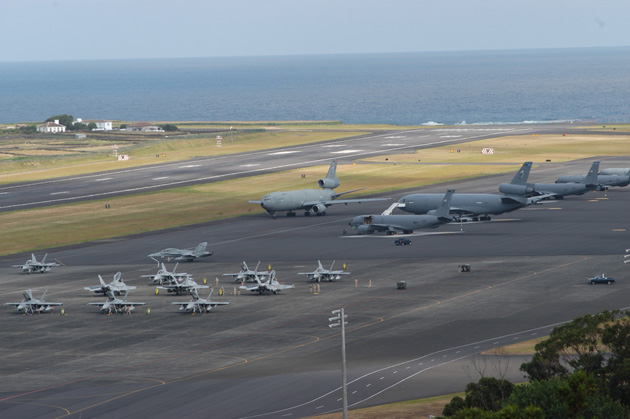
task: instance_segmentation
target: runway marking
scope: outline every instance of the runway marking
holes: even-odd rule
[[[449,135],[445,136],[440,136],[440,138],[460,138],[463,136],[459,135]]]
[[[301,151],[280,151],[278,152],[268,153],[268,155],[284,155],[298,153]]]
[[[388,136],[384,138],[388,139],[403,139],[408,137],[405,136]]]
[[[256,164],[252,163],[253,164],[248,164],[240,165],[240,167],[253,167],[260,166],[260,164]]]
[[[170,178],[168,176],[164,176],[162,177],[158,177],[151,179],[154,180],[162,180]]]
[[[626,229],[612,229],[612,231],[626,231]]]
[[[59,192],[53,192],[49,194],[52,195],[57,195],[64,194],[68,194],[71,192],[69,191],[61,191]]]
[[[333,154],[346,154],[362,152],[364,150],[339,150],[341,151],[337,151],[330,153]]]
[[[114,179],[110,177],[108,178],[104,178],[96,179],[93,181],[99,182],[106,181]]]
[[[343,147],[346,145],[342,144],[335,144],[331,145],[324,145],[321,147],[326,148],[334,148]]]
[[[404,144],[388,143],[386,144],[382,144],[380,145],[384,147],[389,146],[401,146]]]
[[[202,165],[197,165],[192,164],[188,165],[180,166],[180,168],[192,168],[199,167]]]

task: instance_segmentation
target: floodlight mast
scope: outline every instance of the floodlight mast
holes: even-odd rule
[[[343,419],[348,419],[347,383],[346,360],[345,330],[345,326],[348,322],[346,321],[347,317],[344,313],[344,307],[340,308],[342,309],[333,310],[331,314],[336,314],[336,316],[329,318],[329,321],[334,323],[328,324],[329,328],[337,327],[341,326],[342,350],[342,381],[343,403]]]

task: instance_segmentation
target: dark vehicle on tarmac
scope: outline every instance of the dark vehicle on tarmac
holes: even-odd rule
[[[398,238],[400,239],[396,239],[394,243],[395,243],[396,246],[402,246],[409,245],[413,242],[412,241],[406,238]]]
[[[588,283],[592,285],[597,284],[609,284],[609,285],[615,282],[614,278],[610,277],[606,277],[605,274],[602,274],[588,279]]]

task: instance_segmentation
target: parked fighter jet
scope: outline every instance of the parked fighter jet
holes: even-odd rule
[[[121,294],[137,287],[133,286],[127,286],[122,280],[121,276],[121,272],[117,272],[114,276],[113,281],[108,284],[106,284],[101,275],[98,275],[100,283],[100,286],[84,287],[85,290],[97,293],[105,294],[110,291],[117,295],[121,295]]]
[[[317,215],[325,215],[327,207],[336,204],[343,204],[385,200],[387,198],[353,199],[349,199],[335,200],[340,196],[357,191],[362,189],[353,190],[345,192],[337,193],[333,190],[341,184],[336,176],[337,161],[333,160],[330,166],[326,177],[318,180],[318,185],[322,190],[309,189],[270,193],[264,196],[261,201],[249,201],[247,202],[259,204],[270,214],[275,218],[278,211],[287,211],[287,216],[295,216],[297,210],[304,210],[304,216],[310,216],[311,212]]]
[[[29,274],[33,272],[37,272],[44,273],[50,271],[52,267],[61,266],[59,263],[53,262],[45,263],[47,255],[46,253],[41,261],[37,261],[37,260],[34,254],[32,254],[30,259],[26,261],[24,265],[15,265],[11,266],[20,268],[24,272],[28,272]]]
[[[219,302],[211,300],[211,296],[214,290],[212,289],[207,299],[201,299],[196,289],[192,294],[192,300],[188,302],[172,302],[173,305],[178,305],[180,306],[179,310],[188,312],[197,313],[205,313],[210,311],[214,307],[220,305],[227,305],[231,303],[227,302]]]
[[[452,195],[450,214],[455,214],[461,217],[470,217],[474,221],[487,221],[491,219],[490,215],[497,215],[513,211],[531,204],[541,198],[529,198],[522,196],[510,194],[504,195],[480,193],[457,193]],[[403,196],[398,202],[397,207],[406,212],[417,214],[426,214],[438,208],[443,201],[444,194],[420,193]],[[520,187],[526,184],[532,163],[526,161],[517,172],[512,180],[508,185]]]
[[[180,294],[187,293],[192,294],[193,291],[203,288],[209,288],[209,285],[199,285],[194,281],[190,275],[183,278],[177,279],[175,283],[171,285],[166,285],[158,286],[157,288],[166,290],[170,293]]]
[[[604,190],[610,187],[624,187],[630,185],[630,174],[603,174],[601,173],[596,176],[597,190]],[[554,183],[586,183],[586,175],[565,175],[557,179]],[[629,169],[613,169],[614,172],[618,170],[622,172]]]
[[[577,183],[554,183],[550,184],[540,183],[528,183],[519,185],[503,184],[499,185],[499,190],[504,193],[509,194],[525,196],[547,196],[556,199],[563,199],[564,196],[571,195],[580,195],[586,192],[594,190],[598,188],[597,175],[599,167],[599,161],[595,161],[592,165],[587,174],[584,178],[583,182]]]
[[[270,273],[267,271],[260,272],[257,270],[260,264],[260,260],[254,270],[250,270],[244,260],[241,264],[241,271],[238,273],[227,273],[222,276],[232,276],[236,282],[240,282],[253,281],[256,276],[261,277],[268,276]]]
[[[299,272],[298,275],[308,275],[310,280],[318,282],[325,280],[331,282],[336,279],[337,280],[341,279],[340,275],[348,275],[351,273],[343,270],[332,271],[335,261],[333,261],[329,269],[325,269],[322,265],[318,259],[318,267],[314,271],[310,272]]]
[[[197,245],[194,250],[186,249],[170,248],[164,249],[158,252],[147,255],[152,258],[160,257],[161,258],[166,258],[169,262],[173,259],[177,261],[192,261],[198,257],[202,257],[211,256],[213,252],[206,251],[207,242],[202,242]]]
[[[129,313],[134,310],[136,306],[144,305],[147,303],[141,302],[131,302],[127,301],[128,292],[126,292],[123,299],[116,298],[112,291],[107,291],[106,293],[108,300],[104,302],[100,303],[92,302],[94,303],[88,303],[88,305],[92,305],[101,306],[100,310],[104,312],[107,311],[108,314],[115,313]]]
[[[147,277],[151,279],[153,283],[164,285],[172,284],[176,283],[176,280],[182,278],[189,276],[189,274],[185,273],[177,273],[176,271],[178,263],[174,267],[172,272],[168,271],[163,262],[161,265],[161,269],[159,269],[155,275],[142,275],[142,277]]]
[[[32,294],[32,290],[29,289],[23,292],[24,298],[22,302],[16,303],[4,303],[7,305],[15,306],[19,312],[23,312],[25,314],[29,314],[45,312],[50,312],[54,306],[60,306],[64,303],[52,302],[46,302],[44,300],[47,290],[45,290],[41,298],[42,299],[35,299]]]
[[[262,281],[257,275],[255,278],[256,284],[248,286],[242,284],[239,288],[243,290],[247,290],[253,292],[257,292],[262,295],[263,294],[276,294],[284,289],[289,289],[294,287],[289,285],[280,284],[276,279],[276,275],[275,270],[272,270],[269,276],[266,281]]]
[[[442,202],[437,210],[431,211],[430,214],[420,215],[393,215],[389,214],[356,216],[348,225],[356,229],[359,234],[370,234],[379,231],[386,231],[386,235],[395,234],[400,231],[406,234],[413,233],[415,229],[435,228],[443,224],[454,221],[454,217],[450,216],[450,208],[452,197],[454,190],[450,189],[443,197]]]

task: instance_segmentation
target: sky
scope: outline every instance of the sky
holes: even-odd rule
[[[388,0],[83,0],[0,0],[0,62],[145,58],[250,56],[278,55],[448,51],[624,46],[630,45],[630,1],[626,0]]]

